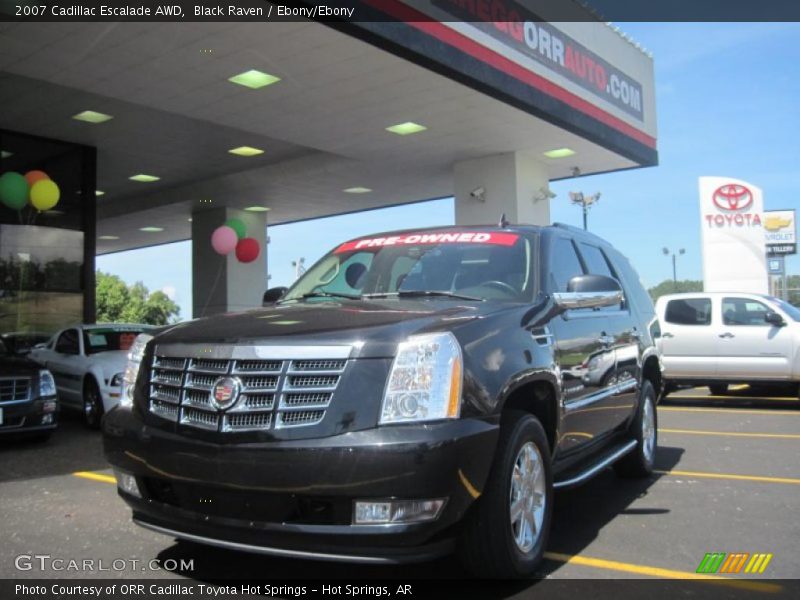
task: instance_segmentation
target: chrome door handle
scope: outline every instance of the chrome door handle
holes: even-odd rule
[[[721,338],[724,338],[729,339],[735,337],[735,335],[729,332],[725,332],[727,333],[719,334],[720,339]]]
[[[672,333],[668,332],[663,332],[662,335],[663,338],[674,338],[674,336]]]

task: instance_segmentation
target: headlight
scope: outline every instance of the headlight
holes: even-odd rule
[[[124,377],[124,373],[116,373],[111,379],[109,385],[111,387],[118,387],[122,385]]]
[[[122,388],[120,398],[120,404],[124,406],[132,406],[135,385],[141,363],[147,343],[151,340],[153,336],[142,333],[137,336],[129,351],[126,369],[122,378]]]
[[[49,370],[41,370],[39,373],[39,396],[43,397],[56,395],[56,388],[53,376]]]
[[[380,424],[426,421],[457,418],[460,414],[463,365],[460,346],[451,332],[412,336],[400,344],[392,366],[383,400]]]

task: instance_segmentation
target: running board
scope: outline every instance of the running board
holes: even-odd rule
[[[566,480],[558,481],[554,483],[554,489],[566,489],[580,484],[591,478],[610,465],[636,448],[638,441],[632,440],[610,453],[601,457],[598,461],[583,471]]]

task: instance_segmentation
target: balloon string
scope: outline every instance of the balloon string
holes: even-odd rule
[[[221,263],[218,269],[217,274],[215,280],[207,297],[207,299],[199,317],[205,317],[205,314],[210,302],[217,287],[220,279],[224,263]]]

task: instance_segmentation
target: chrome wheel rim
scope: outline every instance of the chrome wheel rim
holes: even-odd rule
[[[515,459],[511,476],[509,500],[510,514],[510,522],[513,538],[518,549],[525,553],[530,552],[535,546],[540,537],[544,516],[546,500],[546,487],[544,467],[542,457],[536,445],[531,442],[526,442],[519,451]]]
[[[96,410],[96,399],[95,395],[91,392],[89,392],[84,400],[84,409],[86,421],[90,423],[94,422]]]
[[[654,457],[656,442],[655,413],[651,396],[646,396],[644,399],[642,422],[642,434],[643,454],[648,463],[652,463]]]

